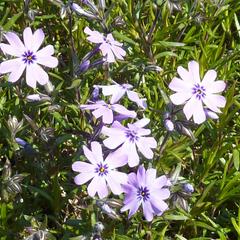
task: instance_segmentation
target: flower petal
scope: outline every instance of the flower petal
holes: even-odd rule
[[[110,188],[113,193],[118,195],[122,193],[123,191],[122,186],[121,188],[121,183],[126,183],[127,179],[127,174],[114,171],[111,171],[106,178],[106,180]],[[117,176],[116,174],[117,172]],[[121,181],[118,181],[119,180]]]
[[[128,155],[128,163],[130,167],[133,167],[138,165],[139,163],[139,157],[137,152],[136,149],[135,143],[125,142],[121,148],[122,149],[124,149],[123,152]]]
[[[8,54],[12,56],[21,57],[23,52],[16,48],[11,45],[2,43],[1,42],[0,47],[4,54]]]
[[[196,103],[198,101],[195,96],[192,96],[191,98],[186,104],[183,109],[183,111],[187,119],[189,120],[192,116],[194,112]]]
[[[80,185],[84,184],[94,177],[95,175],[95,173],[91,173],[91,172],[89,173],[81,173],[77,175],[74,179],[75,184]]]
[[[47,45],[47,46],[36,52],[37,59],[39,56],[39,58],[42,57],[46,57],[50,56],[54,54],[54,49],[52,45]]]
[[[146,174],[146,184],[147,186],[151,186],[154,182],[156,179],[156,169],[150,168],[151,169],[147,169]]]
[[[72,166],[72,170],[78,172],[83,172],[85,173],[94,172],[95,168],[93,165],[85,162],[79,161],[77,161],[73,163]]]
[[[186,92],[190,91],[191,93],[191,89],[193,85],[188,81],[189,82],[185,81],[184,81],[176,77],[174,77],[170,83],[169,86],[170,89],[177,92]]]
[[[92,152],[95,157],[95,158],[97,161],[97,163],[99,163],[103,162],[103,157],[102,148],[100,144],[101,143],[99,143],[95,141],[91,143],[91,148]]]
[[[205,121],[206,119],[206,115],[203,108],[202,101],[199,101],[199,100],[195,102],[194,110],[193,115],[193,119],[195,123],[199,124]]]
[[[144,202],[142,203],[143,207],[143,209],[144,217],[145,217],[147,221],[152,221],[153,217],[153,212],[154,212],[151,205],[149,201]]]
[[[107,197],[107,196],[109,193],[105,179],[101,177],[98,177],[98,185],[97,192],[100,199]]]
[[[226,101],[225,97],[222,96],[217,94],[208,94],[203,100],[207,107],[213,111],[221,113],[219,112],[222,112],[218,109],[216,108],[221,107],[225,107],[226,103]]]
[[[190,97],[191,99],[192,93],[190,91],[188,92],[178,92],[170,96],[170,98],[173,104],[178,105],[184,104]]]
[[[43,65],[47,67],[54,68],[58,65],[58,59],[55,57],[50,56],[46,57],[37,57],[36,62],[39,64]]]
[[[142,128],[149,124],[150,120],[151,119],[145,118],[143,118],[139,120],[134,123],[134,127],[135,126],[139,128]]]
[[[19,81],[19,79],[23,73],[24,69],[25,71],[25,66],[26,65],[23,64],[19,65],[19,67],[11,72],[8,78],[8,81],[11,82],[16,82],[18,79]]]
[[[180,65],[177,69],[177,71],[182,80],[190,84],[194,84],[194,80],[191,73],[186,70],[186,69],[181,66]]]
[[[216,82],[209,83],[206,88],[207,92],[212,93],[219,93],[223,91],[224,91],[225,87],[226,87],[226,83],[223,81],[214,81]]]
[[[32,38],[33,40],[32,47],[31,51],[32,49],[35,53],[38,50],[42,43],[43,43],[44,39],[45,36],[43,31],[41,30],[43,29],[37,29],[34,33]]]
[[[125,135],[121,134],[119,135],[115,135],[108,138],[103,141],[103,143],[107,148],[111,149],[115,149],[119,146],[126,141],[126,139]]]
[[[103,34],[102,34],[97,31],[92,31],[89,27],[85,27],[84,32],[85,33],[89,35],[91,35],[87,37],[87,40],[94,43],[100,43],[104,42],[104,39]]]
[[[120,211],[123,212],[129,209],[130,210],[129,213],[128,218],[129,218],[133,215],[135,214],[139,207],[141,203],[140,201],[139,201],[135,198],[133,198],[133,200],[128,202],[128,204],[124,205],[121,209]]]
[[[27,50],[32,50],[32,45],[34,44],[33,39],[34,41],[32,31],[30,27],[28,27],[24,29],[23,36],[25,47]]]
[[[134,118],[136,117],[136,112],[128,110],[128,109],[123,106],[119,104],[113,104],[112,107],[112,109],[116,112],[120,114],[125,115],[129,117]]]
[[[127,164],[128,160],[126,155],[124,153],[124,155],[119,154],[119,152],[117,151],[114,152],[109,154],[105,160],[105,163],[107,163],[111,169],[115,169],[116,168],[121,167]]]
[[[83,149],[85,157],[89,160],[92,164],[97,165],[98,161],[97,162],[95,155],[91,152],[93,151],[91,151],[85,146],[83,146]]]
[[[24,65],[23,61],[19,58],[15,58],[17,59],[13,59],[5,61],[0,64],[0,74],[2,74],[15,71],[18,69],[19,69],[20,65]]]
[[[194,61],[190,61],[188,64],[188,68],[190,73],[191,73],[194,83],[200,83],[199,67],[199,66],[198,62]]]
[[[21,51],[21,55],[25,50],[25,47],[20,39],[17,35],[18,34],[16,34],[12,32],[7,32],[9,33],[4,34],[5,37],[12,47],[19,51],[20,53]]]
[[[145,168],[141,165],[142,166],[139,166],[137,173],[137,180],[139,184],[139,186],[145,186],[146,184],[146,172]]]
[[[136,144],[138,148],[138,149],[144,156],[145,157],[148,159],[152,159],[153,157],[153,152],[150,147],[149,144],[148,146],[144,140],[144,137],[141,137],[137,142],[136,140]]]
[[[217,76],[217,72],[214,70],[208,70],[204,76],[203,81],[202,79],[202,84],[205,86],[207,86],[215,81],[215,80]]]
[[[48,74],[37,64],[30,64],[32,65],[27,65],[26,72],[26,79],[27,85],[29,85],[31,87],[36,88],[36,82],[37,82],[41,85],[45,85],[49,80]]]

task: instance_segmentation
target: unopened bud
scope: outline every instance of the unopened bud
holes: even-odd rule
[[[71,9],[77,14],[81,16],[84,16],[90,19],[95,19],[98,18],[91,13],[87,11],[82,8],[77,4],[76,3],[72,3],[71,5]]]
[[[20,138],[15,138],[16,144],[17,142],[20,146],[25,147],[28,143],[22,139]]]
[[[185,185],[184,183],[182,187],[183,189],[186,193],[193,193],[194,191],[194,190],[193,186],[189,183],[185,183]]]
[[[94,84],[94,89],[92,93],[92,98],[91,96],[92,101],[96,101],[99,100],[99,87],[95,85]]]
[[[217,114],[214,112],[208,109],[204,109],[205,114],[207,118],[214,119],[218,119],[219,118]]]
[[[76,72],[77,72],[77,74],[83,73],[87,71],[88,70],[90,65],[90,61],[89,60],[85,60],[87,61],[82,62],[79,66]]]
[[[103,12],[105,10],[106,6],[105,0],[99,0],[99,7]]]
[[[174,124],[170,119],[166,119],[165,121],[164,119],[164,125],[167,130],[171,132],[172,131],[174,130]]]
[[[53,84],[49,81],[44,85],[44,87],[48,94],[51,94],[54,90],[55,88]]]

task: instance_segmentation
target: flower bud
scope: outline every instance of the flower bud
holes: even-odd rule
[[[81,73],[82,73],[86,72],[89,68],[90,64],[90,62],[91,61],[87,60],[83,62],[79,65],[79,66],[76,72],[77,75]]]
[[[48,94],[51,94],[54,90],[55,88],[53,84],[49,81],[44,85],[44,87]]]
[[[204,109],[205,114],[208,119],[210,118],[211,119],[218,119],[219,118],[217,114],[214,112],[208,109]]]
[[[102,222],[97,222],[94,226],[93,232],[94,231],[96,233],[101,233],[104,229],[104,224],[103,226]]]
[[[164,125],[167,130],[170,131],[170,132],[174,130],[174,123],[169,119],[165,119],[164,121]]]
[[[149,72],[150,71],[161,72],[163,69],[160,67],[156,65],[149,65],[145,67],[145,71]]]
[[[77,4],[76,3],[72,3],[71,6],[72,11],[73,11],[77,14],[81,16],[84,16],[90,19],[95,19],[98,18],[91,13],[87,11],[82,8]]]
[[[92,93],[91,99],[92,101],[96,101],[99,100],[99,87],[95,85],[94,84],[94,89]]]
[[[19,123],[16,117],[14,116],[12,117],[10,116],[7,122],[8,126],[9,129],[13,137],[15,136],[17,132],[19,132],[23,124],[23,120],[22,119]]]
[[[99,0],[99,7],[103,12],[105,10],[106,6],[105,0]]]
[[[20,138],[15,138],[16,144],[17,142],[20,146],[25,147],[28,143],[22,139]]]
[[[182,186],[183,190],[187,193],[193,193],[194,191],[194,190],[193,186],[189,183],[184,183]]]

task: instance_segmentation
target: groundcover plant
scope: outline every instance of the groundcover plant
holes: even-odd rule
[[[0,240],[68,239],[73,240],[101,239],[124,240],[138,239],[155,240],[211,240],[215,239],[228,240],[240,239],[240,174],[239,169],[240,133],[240,102],[239,98],[240,60],[240,1],[232,0],[118,0],[0,0],[0,207]]]

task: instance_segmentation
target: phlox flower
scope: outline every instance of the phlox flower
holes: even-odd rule
[[[49,80],[48,74],[37,64],[43,65],[47,67],[53,68],[57,66],[58,62],[57,58],[53,57],[54,49],[52,45],[48,45],[40,50],[39,49],[43,42],[45,36],[41,28],[32,33],[31,27],[27,27],[23,32],[23,36],[24,44],[15,33],[9,32],[4,35],[7,40],[10,44],[1,43],[0,46],[1,50],[6,54],[16,57],[16,58],[2,62],[0,65],[0,74],[10,73],[8,79],[9,82],[16,82],[20,78],[26,68],[26,84],[35,89],[37,81],[40,85],[45,85]]]
[[[166,176],[163,176],[156,178],[156,169],[151,168],[147,170],[141,165],[138,169],[137,174],[131,172],[128,176],[128,183],[123,185],[123,189],[125,194],[124,205],[122,209],[121,207],[121,212],[129,210],[129,218],[134,215],[141,205],[143,209],[143,213],[147,221],[152,221],[153,217],[156,215],[160,216],[168,209],[168,205],[163,201],[169,198],[171,192],[167,188],[167,184],[168,180]]]
[[[140,152],[148,159],[153,159],[153,153],[152,148],[156,148],[157,144],[156,140],[152,137],[145,137],[152,132],[148,129],[143,128],[148,124],[150,120],[146,118],[144,118],[132,124],[128,123],[128,127],[125,127],[117,121],[113,123],[111,128],[106,128],[108,127],[103,126],[102,133],[108,136],[103,142],[106,147],[110,149],[117,149],[115,148],[120,147],[113,153],[116,157],[125,156],[128,161],[129,166],[132,167],[139,165],[139,157],[136,146]]]
[[[123,44],[115,40],[114,39],[111,33],[106,35],[108,36],[106,37],[101,33],[97,31],[93,31],[88,27],[87,26],[84,30],[85,33],[89,35],[87,38],[88,41],[99,44],[99,49],[101,50],[102,54],[106,59],[107,62],[111,63],[116,61],[116,59],[124,60],[123,59],[123,58],[126,54],[126,52],[121,48]]]
[[[176,92],[176,93],[170,96],[171,101],[176,105],[180,105],[185,104],[183,111],[185,115],[188,120],[193,116],[194,122],[200,124],[206,120],[206,114],[204,110],[203,104],[205,104],[207,108],[216,113],[221,113],[219,108],[224,107],[226,103],[226,99],[222,96],[218,94],[222,92],[225,88],[226,84],[222,81],[216,81],[217,74],[215,70],[208,70],[205,75],[201,81],[199,73],[199,64],[195,61],[190,61],[188,64],[188,71],[181,66],[176,69],[180,77],[181,78],[174,77],[169,86],[170,89]]]
[[[138,106],[144,109],[147,107],[146,100],[147,99],[140,99],[137,93],[131,90],[133,87],[132,85],[128,84],[123,84],[121,85],[117,83],[113,84],[115,85],[111,85],[105,86],[100,85],[97,87],[100,87],[104,96],[111,96],[110,101],[111,104],[118,102],[126,93],[128,97],[131,101],[136,102]]]
[[[107,124],[111,124],[113,122],[114,116],[113,111],[125,116],[132,118],[134,118],[136,117],[136,113],[127,109],[123,106],[119,104],[108,104],[102,100],[101,100],[91,104],[80,105],[80,108],[84,110],[94,110],[92,113],[96,119],[97,118],[103,117],[102,118],[103,123]]]
[[[126,164],[125,159],[121,158],[114,158],[110,152],[106,159],[103,159],[102,146],[97,142],[91,142],[91,151],[84,145],[83,148],[84,154],[90,163],[79,161],[74,162],[72,166],[72,170],[81,173],[76,176],[74,180],[77,185],[81,185],[91,180],[90,184],[89,184],[87,189],[89,196],[94,197],[97,192],[100,199],[105,198],[109,193],[108,186],[114,194],[120,195],[123,191],[121,184],[126,183],[127,179],[127,174],[116,171],[115,169],[122,166]]]

